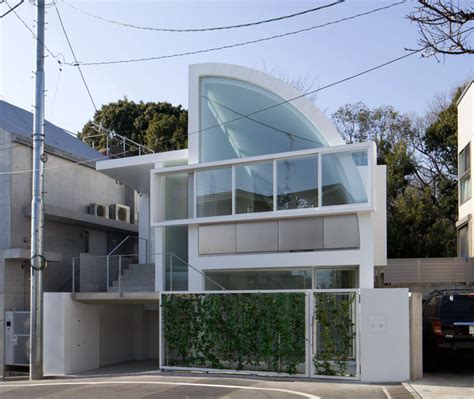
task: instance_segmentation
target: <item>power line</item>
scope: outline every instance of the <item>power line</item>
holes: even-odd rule
[[[11,12],[18,7],[24,2],[24,0],[20,0],[19,4],[18,2],[14,7],[12,7],[8,4],[7,4],[10,9],[10,10],[7,11],[1,15],[0,14],[0,18],[2,18],[9,14]]]
[[[132,24],[118,21],[93,14],[66,2],[65,4],[74,9],[84,14],[105,22],[129,28],[152,31],[163,32],[188,33],[191,32],[202,32],[224,30],[255,26],[292,18],[311,13],[327,8],[343,3],[346,0],[338,0],[338,1],[325,5],[316,7],[291,14],[268,19],[258,21],[239,24],[234,25],[213,27],[201,28],[183,28],[179,29],[169,28],[161,28],[142,26]]]
[[[286,135],[291,140],[295,138],[312,143],[317,144],[321,144],[321,143],[298,135],[287,131],[282,129],[277,128],[271,125],[266,123],[250,117],[223,104],[217,101],[213,100],[203,94],[202,97],[213,103],[223,108],[228,110],[233,113],[243,117],[253,122],[269,128],[273,130]]]
[[[408,53],[385,62],[347,77],[318,88],[288,99],[267,107],[258,110],[245,115],[240,116],[230,120],[223,122],[204,128],[185,134],[177,135],[171,139],[165,140],[159,143],[166,143],[181,137],[188,137],[192,135],[201,133],[202,132],[234,122],[277,107],[301,98],[318,92],[340,84],[351,80],[387,66],[421,52],[425,50],[428,46],[426,46],[416,50],[410,50]],[[458,33],[463,34],[474,30],[474,28],[470,28]],[[449,36],[435,43],[438,44],[449,39]]]
[[[61,61],[57,58],[63,54],[59,53],[55,55],[43,42],[39,40],[34,32],[28,25],[18,14],[10,5],[7,0],[5,0],[5,2],[12,12],[32,35],[34,39],[38,41],[53,58],[61,65]],[[64,56],[63,58],[64,63],[65,63]]]
[[[75,64],[78,68],[81,78],[86,89],[91,102],[96,112],[98,111],[98,110],[94,101],[92,95],[81,68],[79,64],[78,63],[77,58],[66,31],[60,14],[58,9],[56,5],[54,4],[55,9],[61,26],[63,32],[67,41],[69,47],[73,56],[75,63]]]
[[[66,63],[67,65],[74,66],[94,66],[116,64],[130,63],[166,59],[206,53],[248,45],[285,37],[325,27],[375,13],[404,3],[408,0],[402,0],[402,1],[354,15],[326,23],[305,28],[294,31],[253,40],[217,47],[173,54],[157,56],[129,59],[105,61],[89,62],[84,62]]]

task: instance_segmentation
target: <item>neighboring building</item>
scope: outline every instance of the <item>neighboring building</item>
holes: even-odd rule
[[[474,135],[474,81],[471,81],[466,87],[459,99],[457,104],[458,110],[458,152],[459,156],[458,163],[458,180],[459,184],[458,201],[459,205],[458,210],[458,221],[456,225],[458,232],[458,256],[466,258],[473,257],[473,250],[474,246],[472,230],[473,226],[472,221],[472,216],[474,212],[474,202],[472,199],[472,188],[471,165],[473,165],[472,150],[472,143]]]
[[[46,121],[45,128],[46,152],[48,156],[45,174],[45,249],[48,266],[44,273],[44,289],[48,292],[70,292],[72,281],[72,258],[81,254],[105,255],[127,235],[138,235],[138,225],[88,214],[88,208],[91,203],[129,205],[134,212],[134,192],[123,185],[95,170],[95,160],[106,158],[64,130]],[[0,326],[0,376],[4,373],[4,316],[6,311],[29,311],[30,278],[30,229],[32,172],[32,113],[0,100]]]

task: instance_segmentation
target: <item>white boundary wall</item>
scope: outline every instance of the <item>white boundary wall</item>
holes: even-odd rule
[[[361,311],[360,326],[361,380],[367,382],[396,382],[409,380],[410,376],[409,307],[409,293],[407,287],[397,289],[362,289],[360,294],[361,302],[360,307]]]
[[[114,305],[84,304],[73,300],[70,293],[46,293],[44,305],[44,367],[45,375],[65,375],[98,368],[103,365],[132,360],[146,359],[146,349],[150,341],[158,342],[158,332],[156,328],[156,340],[144,333],[144,305],[125,305],[118,302]],[[360,311],[358,315],[358,323],[359,337],[358,354],[360,369],[359,377],[362,382],[397,382],[410,380],[409,300],[408,288],[394,289],[328,290],[310,290],[304,292],[329,292],[360,291]],[[180,292],[185,295],[194,292]]]
[[[146,352],[151,351],[148,337],[143,328],[148,324],[144,322],[145,313],[143,305],[127,305],[120,303],[113,305],[85,304],[72,300],[71,293],[44,293],[44,375],[65,375],[98,368],[104,365],[133,360],[140,360],[149,357]]]

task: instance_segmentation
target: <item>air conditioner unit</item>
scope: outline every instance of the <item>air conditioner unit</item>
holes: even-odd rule
[[[5,365],[18,366],[28,366],[30,357],[30,311],[5,311]]]
[[[91,214],[96,216],[105,218],[109,218],[109,207],[106,205],[94,203],[93,203],[89,205],[89,214]]]
[[[130,223],[130,207],[124,205],[118,204],[112,204],[114,205],[110,205],[109,209],[110,211],[109,216],[110,214],[110,219],[112,219],[128,223]]]

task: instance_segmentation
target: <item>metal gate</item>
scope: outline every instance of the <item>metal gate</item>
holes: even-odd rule
[[[360,308],[359,290],[351,289],[343,290],[311,290],[307,297],[309,303],[308,314],[309,342],[307,365],[309,364],[308,375],[313,378],[328,378],[360,380],[360,347],[359,343],[360,328],[359,324]]]
[[[245,367],[238,370],[234,368],[225,366],[229,364],[223,361],[218,368],[204,362],[198,365],[170,361],[169,354],[173,349],[166,340],[165,331],[170,331],[170,320],[166,320],[165,313],[170,317],[174,316],[163,311],[163,300],[167,302],[174,297],[183,299],[218,295],[246,295],[248,299],[253,294],[258,295],[275,296],[283,294],[298,294],[304,297],[304,310],[298,313],[298,319],[301,314],[301,324],[300,341],[304,348],[304,355],[292,375],[300,377],[346,379],[347,380],[360,380],[359,326],[360,310],[359,289],[314,289],[312,290],[299,290],[231,291],[168,292],[160,294],[160,368],[164,370],[197,370],[213,372],[233,372],[243,374],[255,374],[272,375],[279,374],[288,375],[284,372],[273,372],[253,367]],[[200,336],[205,332],[192,330],[194,335]],[[198,346],[188,347],[190,352],[195,353]],[[173,321],[174,325],[177,329],[181,327]],[[255,320],[255,323],[264,323],[264,321]],[[176,342],[176,336],[169,340]],[[189,328],[186,324],[183,328]]]

